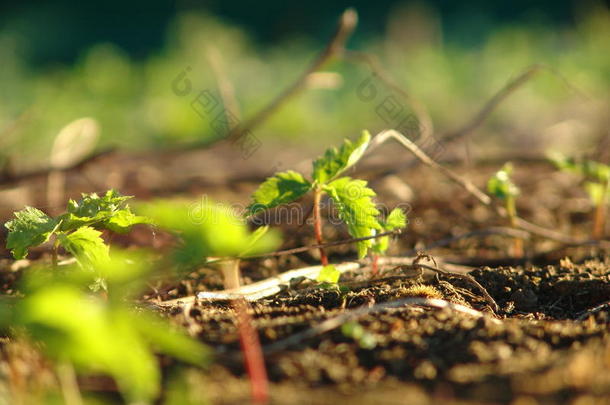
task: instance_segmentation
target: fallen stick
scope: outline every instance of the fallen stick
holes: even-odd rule
[[[189,296],[160,302],[155,304],[159,306],[171,306],[182,305],[193,302],[197,299],[204,300],[231,300],[243,298],[248,301],[255,301],[259,299],[271,296],[282,291],[282,285],[289,285],[291,280],[303,277],[313,279],[317,277],[323,266],[319,265],[287,271],[276,276],[257,282],[233,289],[218,291],[199,292],[196,296]],[[414,258],[409,257],[384,257],[379,259],[379,266],[391,266],[412,265]],[[347,262],[335,265],[336,269],[342,273],[356,270],[369,265],[369,260],[364,260],[357,262]],[[465,266],[451,265],[455,271],[448,271],[447,274],[455,274],[465,272],[472,269]],[[450,266],[448,263],[445,267]]]

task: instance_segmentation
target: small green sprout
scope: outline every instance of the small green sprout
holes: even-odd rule
[[[5,225],[9,232],[6,245],[11,251],[15,259],[22,259],[27,257],[29,249],[47,242],[54,236],[53,251],[53,266],[57,267],[57,258],[59,246],[73,255],[82,268],[93,269],[96,263],[109,259],[109,248],[101,237],[102,233],[99,229],[106,229],[120,233],[127,232],[134,224],[149,223],[147,218],[135,215],[126,203],[131,197],[121,195],[113,190],[109,190],[101,197],[94,193],[82,195],[82,199],[78,201],[70,200],[67,206],[67,212],[55,218],[49,216],[37,208],[27,207],[15,213],[15,218],[9,221]]]
[[[165,229],[179,237],[181,243],[174,249],[174,259],[178,266],[184,268],[191,268],[202,263],[213,261],[219,262],[224,279],[225,289],[238,288],[240,284],[239,265],[240,259],[254,254],[270,251],[276,248],[280,243],[279,235],[274,232],[270,232],[267,226],[261,227],[252,232],[249,231],[243,218],[228,205],[214,203],[206,199],[200,204],[193,204],[185,202],[159,200],[138,206],[138,211],[151,218],[155,224]]]
[[[585,178],[584,187],[594,207],[594,213],[592,235],[592,239],[600,239],[603,237],[606,220],[606,213],[610,200],[610,166],[602,163],[586,159],[580,160],[566,157],[558,153],[549,154],[549,159],[561,170],[577,174]]]
[[[379,212],[373,200],[375,192],[367,186],[367,182],[341,175],[348,169],[358,162],[363,155],[370,142],[370,134],[365,130],[362,136],[355,142],[346,139],[340,149],[334,148],[328,149],[323,156],[313,161],[312,180],[307,180],[302,174],[292,171],[280,172],[267,179],[252,195],[252,202],[249,206],[247,212],[248,216],[285,204],[295,201],[311,191],[314,195],[313,215],[314,219],[314,233],[318,244],[323,244],[320,204],[322,195],[327,194],[335,204],[340,218],[347,226],[349,234],[355,238],[369,237],[384,229],[377,218]],[[375,247],[375,242],[371,240],[357,241],[358,255],[361,259],[366,255],[369,249]],[[319,247],[322,265],[327,267],[328,261],[324,248]]]
[[[85,373],[103,373],[113,377],[128,403],[151,404],[159,396],[161,376],[159,364],[153,350],[172,356],[182,361],[197,365],[206,365],[209,356],[205,347],[171,328],[151,313],[131,308],[126,300],[143,289],[152,269],[144,257],[115,252],[111,260],[103,263],[97,272],[104,274],[112,292],[108,299],[89,294],[81,287],[90,283],[93,277],[92,273],[76,266],[68,272],[48,272],[45,268],[33,269],[24,279],[22,287],[25,297],[12,304],[0,304],[0,327],[12,335],[25,335],[37,343],[56,364],[58,368],[67,365]]]
[[[359,346],[363,349],[369,350],[374,349],[377,345],[377,340],[375,336],[367,331],[362,325],[357,322],[353,321],[348,321],[342,325],[341,330],[342,334],[346,337],[350,338],[357,342]]]
[[[331,265],[324,266],[315,280],[321,283],[337,284],[340,278],[341,273],[335,266],[331,264]]]
[[[516,198],[519,194],[519,188],[512,182],[511,177],[513,170],[512,163],[508,162],[488,180],[487,187],[488,191],[493,195],[504,202],[508,217],[510,226],[516,229],[517,225],[517,219]],[[523,257],[523,241],[519,238],[514,238],[513,253],[515,257]]]

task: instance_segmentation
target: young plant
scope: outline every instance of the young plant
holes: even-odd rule
[[[15,218],[4,225],[9,231],[6,245],[11,251],[15,259],[22,259],[27,257],[29,249],[47,242],[53,238],[52,258],[53,268],[58,266],[58,252],[60,247],[74,256],[79,265],[83,268],[93,270],[96,263],[108,260],[109,248],[102,238],[100,229],[106,229],[120,233],[126,233],[135,224],[146,223],[150,222],[147,218],[135,215],[127,204],[128,200],[133,197],[123,196],[113,190],[109,190],[101,197],[94,193],[82,195],[82,199],[78,201],[70,200],[67,206],[67,212],[56,217],[51,217],[35,207],[27,207],[15,213]]]
[[[112,377],[128,403],[151,404],[158,396],[160,391],[161,373],[153,350],[169,355],[188,363],[199,365],[207,364],[208,354],[206,348],[199,343],[172,329],[166,323],[149,313],[132,309],[126,300],[146,287],[146,281],[152,269],[145,257],[124,254],[116,252],[109,261],[96,264],[96,273],[103,274],[113,292],[108,300],[89,294],[83,286],[91,284],[94,274],[77,266],[66,272],[50,272],[43,268],[30,271],[24,279],[21,290],[26,296],[13,303],[0,303],[0,327],[15,337],[25,336],[38,344],[57,365],[60,384],[64,392],[69,387],[73,388],[72,396],[80,396],[76,381],[64,381],[62,369],[75,367],[77,372],[106,374]]]
[[[550,159],[558,168],[564,171],[575,173],[585,178],[584,187],[594,207],[594,211],[592,235],[592,239],[602,239],[604,232],[606,220],[606,214],[610,201],[610,166],[602,163],[590,160],[578,160],[566,157],[560,154],[551,154]]]
[[[223,273],[225,289],[234,289],[240,286],[239,262],[242,257],[275,249],[281,241],[275,232],[268,232],[268,227],[261,227],[251,233],[247,228],[244,219],[228,206],[206,200],[201,204],[193,204],[165,201],[159,201],[141,205],[138,210],[153,218],[156,224],[176,234],[181,239],[172,256],[179,267],[190,267],[207,262],[218,262]],[[266,403],[268,398],[268,380],[258,333],[253,325],[248,304],[244,299],[237,299],[232,302],[237,318],[237,325],[246,368],[250,377],[253,403]]]
[[[218,262],[223,274],[225,289],[232,289],[240,286],[239,262],[244,256],[271,251],[281,244],[279,236],[276,232],[269,232],[268,226],[261,227],[252,232],[249,231],[242,217],[229,206],[206,200],[200,204],[191,204],[186,202],[168,201],[160,200],[139,205],[137,211],[151,218],[154,223],[174,234],[178,237],[179,241],[173,253],[173,258],[176,264],[180,267],[189,269],[206,262]]]
[[[504,202],[507,213],[510,227],[516,228],[517,213],[516,206],[516,198],[519,194],[519,189],[512,181],[510,177],[513,170],[512,163],[508,162],[488,180],[487,187],[488,191],[493,195]],[[519,258],[523,256],[523,242],[521,238],[514,238],[513,249],[513,256]]]
[[[372,236],[383,228],[377,220],[379,213],[372,198],[376,193],[367,186],[367,182],[341,175],[348,169],[358,162],[364,153],[370,141],[370,133],[366,132],[354,143],[347,139],[339,149],[335,148],[328,149],[325,154],[313,162],[312,179],[308,180],[301,174],[290,170],[278,173],[266,180],[252,195],[252,202],[247,209],[247,215],[253,215],[280,205],[294,202],[309,192],[313,192],[313,200],[314,234],[318,244],[323,244],[322,223],[320,212],[321,199],[324,194],[328,195],[335,204],[340,218],[347,226],[349,234],[355,238],[367,237]],[[363,258],[374,243],[372,239],[357,242],[359,258]],[[322,265],[327,267],[328,259],[324,247],[319,248]]]

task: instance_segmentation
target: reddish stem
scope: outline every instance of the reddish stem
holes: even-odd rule
[[[379,257],[377,254],[373,254],[372,257],[372,277],[376,277],[378,274],[379,269],[378,262]]]
[[[269,396],[268,391],[268,378],[262,350],[258,334],[253,325],[252,318],[248,312],[249,306],[247,302],[243,299],[233,300],[233,306],[236,312],[237,318],[237,324],[240,341],[240,345],[243,353],[246,369],[250,380],[251,388],[252,402],[256,404],[264,404],[268,403]]]
[[[323,244],[322,230],[322,226],[320,212],[321,189],[316,189],[314,193],[314,204],[313,208],[314,222],[314,231],[317,244]],[[328,266],[328,259],[325,251],[323,247],[319,248],[321,262],[323,266]]]

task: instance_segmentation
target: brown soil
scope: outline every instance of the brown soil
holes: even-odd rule
[[[610,255],[593,247],[568,247],[536,237],[526,242],[526,256],[519,260],[510,256],[510,238],[493,235],[460,239],[426,252],[440,259],[474,267],[471,273],[500,307],[495,313],[477,288],[459,278],[385,268],[380,280],[370,280],[370,269],[342,275],[341,288],[323,288],[308,280],[287,287],[283,293],[251,304],[251,311],[264,346],[271,385],[272,404],[438,404],[610,404]],[[506,224],[464,191],[428,169],[403,165],[399,171],[395,162],[372,160],[352,175],[367,178],[388,206],[409,202],[409,230],[395,240],[390,254],[405,257],[432,243],[464,233]],[[124,160],[106,160],[68,177],[69,196],[109,185],[103,174],[121,166],[122,192],[143,198],[178,194],[196,196],[205,193],[222,200],[246,202],[257,181],[269,174],[263,169],[240,178],[206,179],[205,158],[190,159],[187,171],[176,162],[162,177],[157,165],[143,157],[124,168]],[[234,313],[227,303],[200,302],[167,310],[166,315],[210,346],[215,358],[209,370],[190,370],[185,377],[193,394],[219,404],[247,404],[249,388],[239,349]],[[516,162],[516,181],[523,191],[518,206],[520,215],[534,223],[577,237],[586,237],[590,226],[587,202],[574,179],[555,173],[547,164]],[[365,329],[368,341],[354,339],[337,327],[275,350],[273,345],[347,311],[413,296],[436,297],[483,312],[482,318],[452,310],[410,305],[372,312],[352,319]],[[158,280],[142,299],[152,302],[190,295],[197,291],[223,288],[221,278],[213,269],[203,268],[176,281]],[[243,264],[244,282],[252,282],[284,271],[319,262],[316,250],[286,257],[250,261]],[[127,237],[112,237],[115,244],[163,247],[164,237],[142,226]],[[33,177],[5,187],[28,196],[27,204],[44,207],[44,194],[37,194],[46,177]],[[310,226],[283,225],[286,248],[313,243]],[[11,271],[12,261],[3,258],[0,282],[2,291],[11,294],[21,271]],[[502,162],[460,171],[480,186]],[[331,262],[354,259],[352,246],[329,248]],[[323,231],[328,240],[347,238],[346,230],[327,225]],[[32,260],[48,260],[48,252],[43,248],[32,251]],[[165,361],[167,375],[173,375],[173,362]],[[85,387],[89,384],[99,389],[100,383],[82,380]],[[1,216],[7,219],[13,207],[4,209]],[[172,175],[180,177],[170,189]],[[231,172],[220,168],[215,174]],[[189,178],[185,173],[200,173]]]

